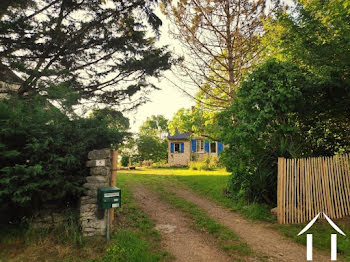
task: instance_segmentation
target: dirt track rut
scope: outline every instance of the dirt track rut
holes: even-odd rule
[[[197,195],[190,190],[177,187],[175,193],[179,196],[197,205],[202,209],[210,216],[220,223],[226,226],[234,232],[254,250],[258,252],[262,252],[270,257],[272,261],[295,262],[301,262],[306,261],[306,247],[302,245],[298,244],[287,238],[277,231],[271,228],[271,224],[260,222],[249,222],[236,213],[217,205],[203,197]],[[313,261],[317,262],[330,261],[330,254],[313,249]],[[167,190],[173,190],[172,186]]]
[[[203,233],[194,230],[189,227],[191,221],[187,218],[183,216],[183,214],[158,198],[157,194],[139,185],[134,188],[133,194],[139,205],[156,224],[156,228],[162,236],[162,245],[166,250],[176,257],[175,261],[182,262],[218,262],[235,261],[222,251],[216,248],[212,241],[211,237]]]

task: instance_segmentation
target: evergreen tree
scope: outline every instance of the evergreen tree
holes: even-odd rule
[[[115,105],[128,109],[132,108],[146,101],[146,91],[156,87],[149,82],[150,77],[158,77],[162,71],[170,68],[171,60],[170,53],[163,47],[159,48],[155,46],[157,30],[161,24],[160,20],[153,12],[154,0],[115,0],[111,1],[91,0],[87,1],[65,0],[36,0],[27,4],[3,6],[4,13],[0,18],[0,58],[2,63],[18,73],[24,80],[17,92],[18,96],[39,94],[56,100],[70,98],[71,102],[80,103],[97,103]],[[153,37],[146,33],[152,27],[155,33]],[[136,99],[131,99],[136,94]]]

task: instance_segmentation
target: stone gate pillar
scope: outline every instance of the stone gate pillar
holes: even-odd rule
[[[88,153],[88,157],[89,161],[85,164],[90,168],[90,175],[86,178],[87,182],[82,186],[86,189],[85,196],[81,197],[80,202],[80,220],[82,228],[82,232],[84,236],[103,235],[106,233],[106,211],[98,209],[97,200],[97,189],[100,187],[105,187],[110,185],[111,173],[111,165],[112,151],[109,149],[103,149],[99,150],[94,150]]]

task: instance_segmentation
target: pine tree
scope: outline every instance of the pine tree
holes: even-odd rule
[[[99,103],[119,106],[130,109],[146,101],[147,91],[156,88],[149,81],[151,77],[158,77],[162,71],[170,68],[171,62],[171,56],[164,46],[160,48],[155,46],[156,38],[161,21],[153,12],[154,0],[113,0],[108,1],[94,0],[85,1],[69,0],[38,0],[36,1],[23,1],[31,4],[17,6],[5,5],[0,16],[0,58],[2,63],[18,73],[24,80],[16,95],[21,96],[31,96],[37,94],[53,99],[57,99],[63,95],[72,94],[76,103]],[[155,30],[153,36],[147,33],[151,27]]]

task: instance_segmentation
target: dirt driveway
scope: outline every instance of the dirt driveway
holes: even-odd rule
[[[230,257],[215,245],[215,239],[205,232],[199,232],[190,227],[191,221],[182,212],[174,208],[167,203],[159,199],[157,192],[147,189],[143,186],[137,185],[133,187],[133,194],[139,205],[156,224],[156,228],[162,236],[162,243],[165,249],[176,257],[176,261],[187,262],[197,262],[213,261],[217,262],[234,261],[268,261],[299,262],[306,261],[306,248],[302,245],[298,244],[287,238],[277,231],[272,228],[270,224],[262,222],[250,222],[243,218],[238,214],[214,203],[186,188],[180,188],[170,184],[165,186],[167,191],[170,191],[190,202],[194,203],[211,217],[237,234],[259,257],[264,256],[269,258],[261,260],[256,257],[242,257],[236,258]],[[313,257],[316,262],[330,261],[330,255],[314,249]]]
[[[212,242],[215,241],[211,237],[206,234],[194,230],[189,227],[190,223],[189,219],[183,216],[183,214],[166,203],[162,201],[160,201],[156,193],[146,189],[139,185],[134,187],[133,194],[138,203],[138,206],[143,208],[147,214],[156,224],[156,228],[162,236],[162,244],[165,250],[166,250],[176,257],[176,261],[183,262],[195,262],[232,261],[230,257],[220,250],[215,247]]]

